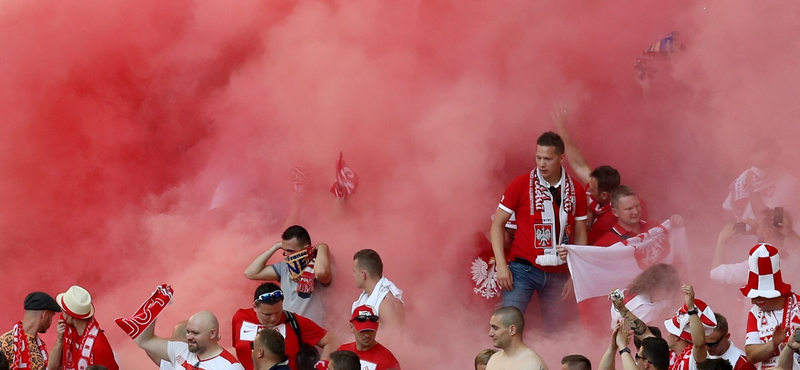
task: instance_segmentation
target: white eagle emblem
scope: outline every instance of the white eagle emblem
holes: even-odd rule
[[[471,265],[472,280],[475,282],[476,286],[474,289],[474,293],[482,296],[488,299],[500,296],[500,289],[497,280],[497,272],[495,260],[493,256],[488,263],[484,260],[480,258],[476,258]]]

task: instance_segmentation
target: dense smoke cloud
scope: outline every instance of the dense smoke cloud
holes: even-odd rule
[[[796,3],[588,1],[401,1],[397,2],[175,1],[102,2],[98,1],[7,1],[0,5],[0,108],[4,114],[0,152],[0,230],[8,306],[1,316],[7,328],[21,316],[21,301],[30,290],[61,292],[76,283],[93,292],[99,318],[125,368],[148,360],[111,322],[115,316],[130,315],[154,286],[166,282],[174,286],[177,300],[165,313],[157,332],[166,336],[172,324],[203,308],[213,310],[225,324],[237,307],[246,307],[255,285],[241,275],[252,258],[276,241],[290,205],[293,166],[302,166],[310,179],[301,217],[315,241],[329,243],[337,263],[330,304],[333,328],[345,342],[352,340],[345,323],[350,303],[358,294],[350,279],[352,253],[361,248],[376,248],[384,258],[386,275],[405,290],[410,324],[401,336],[380,335],[406,367],[467,368],[477,350],[492,345],[486,336],[491,303],[476,303],[469,284],[468,263],[480,250],[475,235],[487,230],[501,192],[513,176],[531,170],[536,136],[553,128],[549,117],[554,102],[567,101],[574,110],[569,127],[591,165],[612,164],[648,202],[654,220],[679,212],[687,217],[689,237],[698,257],[707,258],[723,220],[720,206],[731,180],[751,164],[749,154],[754,137],[772,137],[783,150],[782,164],[794,172],[793,145],[799,137],[794,122],[800,110],[796,98],[800,49],[790,36],[799,34]],[[679,31],[686,49],[662,66],[645,95],[633,75],[633,62],[647,47],[673,31]],[[332,211],[333,196],[328,192],[339,150],[362,181],[344,214]],[[688,276],[696,280],[698,296],[711,303],[735,300],[736,287],[722,287],[720,297],[705,298],[713,285],[701,282],[711,264],[697,258]],[[531,331],[527,341],[537,349],[564,348],[559,341],[544,341]],[[547,351],[545,359],[552,368],[567,351]],[[589,343],[579,350],[598,355],[604,345]],[[215,191],[220,208],[210,210]],[[227,323],[222,343],[229,344]]]

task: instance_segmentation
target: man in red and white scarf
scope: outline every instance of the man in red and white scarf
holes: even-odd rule
[[[49,295],[43,292],[32,292],[24,299],[24,307],[25,313],[23,319],[15,325],[12,330],[0,336],[0,342],[2,346],[2,350],[12,369],[24,369],[43,370],[48,368],[48,352],[45,344],[39,336],[40,333],[44,333],[50,328],[55,313],[62,311],[55,300]]]
[[[279,281],[285,294],[284,303],[286,309],[299,314],[321,324],[324,323],[325,313],[320,294],[314,293],[318,282],[324,287],[328,286],[332,279],[328,245],[323,243],[312,247],[310,235],[307,230],[301,226],[295,225],[286,229],[281,236],[282,240],[255,258],[245,271],[245,276],[252,280]],[[269,260],[278,250],[282,250],[285,258],[281,261],[273,264],[266,264]]]
[[[585,192],[581,184],[572,180],[562,166],[564,155],[564,143],[559,135],[548,131],[538,138],[536,149],[536,168],[528,174],[518,176],[510,184],[502,197],[491,226],[491,240],[497,266],[497,279],[503,290],[502,306],[514,306],[524,313],[534,290],[538,292],[545,330],[549,332],[555,332],[572,318],[577,317],[567,265],[557,257],[556,246],[562,244],[587,244],[587,205]],[[518,226],[508,257],[504,250],[504,227],[513,212],[516,216]],[[572,302],[570,307],[564,302]]]
[[[58,335],[59,341],[63,341],[63,347],[60,354],[54,349],[51,361],[61,363],[55,367],[64,370],[81,370],[90,365],[102,365],[111,370],[119,370],[113,351],[103,331],[94,317],[95,312],[90,293],[80,286],[72,286],[64,293],[57,295],[56,300],[62,311],[62,317],[59,321]]]

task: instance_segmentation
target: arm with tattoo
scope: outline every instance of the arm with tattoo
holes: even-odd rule
[[[635,336],[641,340],[645,338],[655,336],[650,331],[646,324],[634,314],[628,310],[623,301],[622,298],[613,296],[610,293],[609,298],[613,303],[615,308],[633,331]]]

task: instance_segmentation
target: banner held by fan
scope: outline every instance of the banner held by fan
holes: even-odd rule
[[[163,310],[172,300],[173,292],[172,287],[166,284],[162,284],[156,288],[152,295],[137,309],[133,316],[124,318],[117,318],[115,321],[119,327],[129,335],[132,339],[136,339],[149,325],[153,323]]]
[[[602,247],[579,245],[565,245],[568,251],[567,262],[573,280],[575,296],[578,302],[595,297],[606,297],[613,289],[626,287],[639,273],[656,264],[661,263],[688,267],[688,243],[684,227],[671,227],[669,219],[663,223],[648,230],[636,236],[614,244],[608,247]]]

